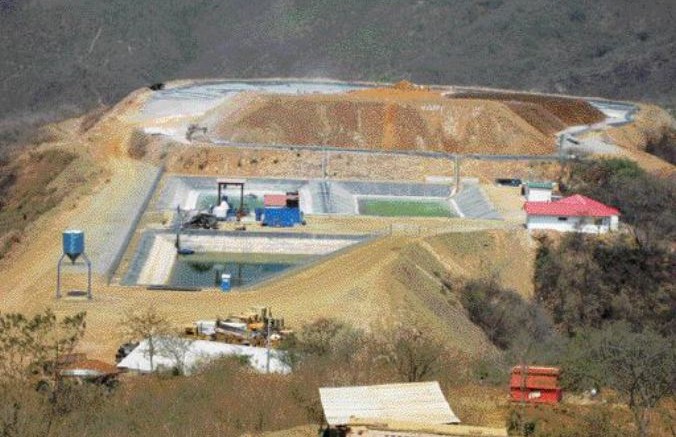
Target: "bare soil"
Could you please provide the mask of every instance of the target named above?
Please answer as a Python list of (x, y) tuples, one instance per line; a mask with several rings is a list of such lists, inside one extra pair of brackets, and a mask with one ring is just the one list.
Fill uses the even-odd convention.
[(497, 92), (463, 92), (448, 96), (454, 99), (476, 98), (496, 101), (532, 103), (538, 105), (559, 119), (568, 126), (599, 123), (605, 119), (605, 115), (600, 111), (584, 100), (564, 97), (547, 96), (523, 93)]
[(249, 100), (241, 110), (233, 114), (230, 102), (216, 109), (206, 117), (210, 129), (218, 138), (238, 142), (272, 144), (323, 145), (351, 148), (369, 148), (383, 150), (417, 150), (459, 153), (508, 154), (550, 154), (554, 147), (553, 140), (499, 102), (474, 99), (447, 99), (439, 93), (425, 90), (405, 90), (381, 88), (333, 95), (287, 96), (260, 94)]

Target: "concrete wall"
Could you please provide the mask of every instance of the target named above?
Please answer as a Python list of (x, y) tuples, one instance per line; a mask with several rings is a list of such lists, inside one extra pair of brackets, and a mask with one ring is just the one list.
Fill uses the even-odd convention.
[(527, 201), (542, 202), (550, 202), (552, 199), (552, 190), (550, 189), (530, 188), (526, 185), (525, 192)]
[[(271, 237), (258, 236), (254, 238), (241, 238), (230, 236), (190, 235), (181, 235), (181, 247), (189, 248), (199, 252), (259, 253), (317, 255), (324, 255), (343, 248), (355, 243), (355, 239), (324, 239), (283, 237), (269, 236)], [(169, 239), (173, 245), (173, 237), (164, 235), (158, 238)]]
[(164, 235), (155, 237), (144, 266), (139, 275), (138, 280), (138, 284), (165, 284), (169, 279), (176, 257), (175, 238)]
[(561, 232), (566, 232), (601, 233), (605, 233), (611, 230), (616, 230), (618, 225), (618, 216), (602, 218), (600, 224), (595, 224), (595, 219), (591, 217), (565, 217), (566, 220), (559, 220), (559, 217), (553, 216), (545, 216), (529, 215), (526, 224), (528, 230), (553, 230)]

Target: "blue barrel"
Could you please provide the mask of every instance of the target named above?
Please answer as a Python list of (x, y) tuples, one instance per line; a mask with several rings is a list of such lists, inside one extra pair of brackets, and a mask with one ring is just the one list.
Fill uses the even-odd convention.
[(231, 290), (231, 275), (226, 273), (225, 273), (221, 275), (221, 289), (223, 292), (227, 292)]
[(264, 213), (264, 208), (255, 208), (255, 221), (261, 221)]
[(70, 260), (74, 263), (77, 258), (84, 252), (84, 232), (80, 230), (67, 230), (63, 232), (63, 252), (68, 256)]

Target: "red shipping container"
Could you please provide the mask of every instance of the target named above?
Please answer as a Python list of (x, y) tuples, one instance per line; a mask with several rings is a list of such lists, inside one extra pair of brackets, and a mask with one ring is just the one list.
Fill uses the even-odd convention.
[(559, 385), (560, 369), (553, 367), (529, 366), (514, 366), (512, 370), (510, 382), (510, 400), (517, 402), (555, 404), (561, 401), (562, 395), (562, 391)]

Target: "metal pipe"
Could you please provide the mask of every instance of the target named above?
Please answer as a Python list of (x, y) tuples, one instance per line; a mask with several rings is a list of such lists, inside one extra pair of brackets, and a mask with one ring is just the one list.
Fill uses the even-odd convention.
[(59, 299), (61, 298), (61, 290), (60, 292), (61, 284), (61, 264), (65, 256), (65, 252), (60, 258), (57, 264), (57, 281), (56, 298)]
[(82, 256), (86, 263), (88, 271), (88, 280), (87, 297), (90, 301), (92, 298), (92, 285), (91, 287), (92, 279), (92, 271), (91, 262), (88, 258), (85, 253), (82, 253)]

